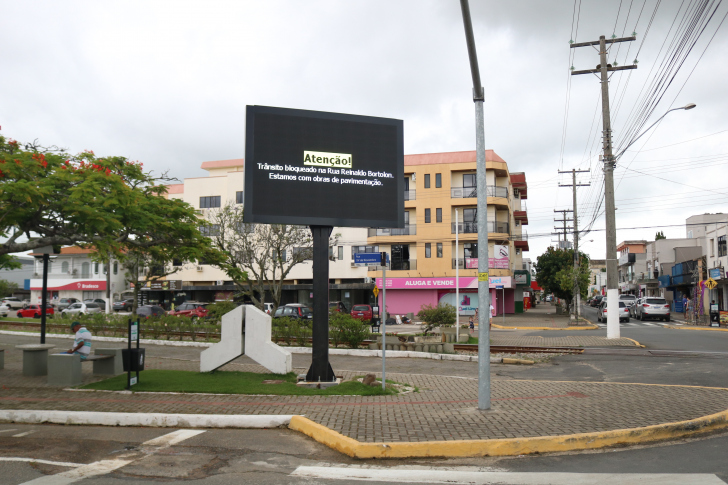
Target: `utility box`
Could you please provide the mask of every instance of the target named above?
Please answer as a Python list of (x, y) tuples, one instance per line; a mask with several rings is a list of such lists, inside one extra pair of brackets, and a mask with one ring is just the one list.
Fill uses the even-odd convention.
[(126, 372), (132, 372), (143, 371), (145, 366), (145, 348), (134, 348), (130, 349), (122, 349), (123, 371)]

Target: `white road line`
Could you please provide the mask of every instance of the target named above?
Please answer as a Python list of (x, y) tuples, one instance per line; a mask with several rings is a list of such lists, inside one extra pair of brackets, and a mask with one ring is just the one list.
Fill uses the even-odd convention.
[(387, 468), (364, 468), (300, 466), (290, 476), (324, 479), (409, 483), (434, 483), (483, 485), (496, 483), (500, 485), (576, 485), (623, 485), (628, 484), (651, 485), (682, 485), (686, 483), (697, 485), (726, 485), (723, 481), (713, 474), (628, 474), (565, 473), (505, 472), (460, 471), (456, 470), (422, 470)]
[(0, 430), (0, 433), (10, 432), (17, 431), (17, 429), (7, 429), (3, 430)]
[(35, 430), (31, 430), (31, 431), (24, 432), (11, 436), (14, 437), (23, 437), (32, 434), (36, 432)]
[(46, 460), (29, 458), (17, 457), (0, 457), (0, 461), (13, 462), (19, 462), (38, 463), (57, 466), (70, 467), (79, 467), (84, 466), (84, 464), (68, 462), (61, 462)]
[[(115, 459), (98, 461), (87, 465), (80, 466), (75, 469), (53, 475), (49, 475), (26, 482), (20, 485), (68, 485), (83, 479), (107, 474), (128, 464), (142, 457), (148, 455), (135, 452), (120, 456)], [(205, 430), (178, 430), (145, 442), (141, 446), (149, 448), (152, 447), (158, 450), (171, 446), (192, 437), (205, 432)], [(148, 452), (156, 450), (144, 450)]]
[(165, 448), (176, 444), (200, 434), (206, 432), (206, 430), (179, 430), (142, 443), (141, 446), (148, 447), (152, 447)]

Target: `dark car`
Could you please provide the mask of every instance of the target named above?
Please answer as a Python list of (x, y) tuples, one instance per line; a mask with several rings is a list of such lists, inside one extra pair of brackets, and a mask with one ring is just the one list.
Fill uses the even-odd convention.
[(371, 306), (367, 304), (353, 305), (351, 312), (351, 316), (355, 318), (359, 319), (368, 324), (371, 320), (373, 316), (373, 310)]
[(94, 303), (96, 304), (104, 310), (106, 309), (106, 301), (103, 299), (98, 298), (94, 299), (89, 299), (83, 300), (83, 303)]
[(165, 315), (165, 310), (159, 306), (155, 305), (144, 305), (138, 307), (136, 314), (140, 317), (149, 318), (153, 316), (161, 316)]
[(601, 295), (597, 295), (589, 303), (591, 307), (598, 307), (600, 304), (603, 298), (603, 296)]
[(120, 301), (114, 302), (111, 308), (115, 311), (130, 311), (132, 310), (134, 301), (133, 298), (129, 298), (131, 299), (127, 299)]
[(329, 313), (333, 312), (337, 312), (348, 313), (348, 310), (346, 306), (340, 301), (332, 301), (334, 302), (329, 302)]
[(184, 316), (194, 318), (203, 318), (207, 316), (206, 303), (192, 302), (185, 302), (175, 307), (173, 311), (168, 312), (169, 315), (176, 316)]
[(279, 307), (275, 312), (274, 317), (286, 317), (298, 319), (312, 319), (312, 312), (310, 308), (305, 305), (301, 304), (288, 304)]

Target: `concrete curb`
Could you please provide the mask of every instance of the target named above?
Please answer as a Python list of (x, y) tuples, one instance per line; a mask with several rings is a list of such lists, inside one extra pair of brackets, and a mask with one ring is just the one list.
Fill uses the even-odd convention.
[(454, 457), (513, 456), (529, 454), (586, 450), (656, 442), (681, 438), (728, 428), (728, 410), (718, 413), (691, 420), (630, 429), (623, 429), (611, 431), (540, 437), (484, 440), (467, 440), (410, 442), (363, 443), (348, 437), (301, 416), (293, 416), (288, 428), (298, 431), (331, 448), (353, 458), (364, 459), (378, 458), (383, 459), (396, 458)]
[(0, 410), (0, 421), (34, 424), (48, 423), (70, 425), (79, 425), (165, 427), (198, 428), (271, 428), (287, 426), (293, 415), (218, 415), (142, 413), (89, 412), (30, 410)]
[(503, 326), (495, 324), (491, 324), (493, 328), (501, 329), (520, 330), (539, 330), (560, 331), (583, 330), (597, 330), (601, 327), (599, 327), (590, 322), (590, 326), (576, 326), (564, 328), (542, 327), (529, 327), (507, 326)]
[(636, 346), (641, 348), (645, 348), (646, 346), (641, 344), (637, 341), (633, 339), (626, 337), (619, 337), (624, 339), (629, 340), (635, 343)]
[(728, 332), (728, 328), (705, 327), (689, 326), (684, 326), (664, 325), (664, 328), (676, 329), (681, 330), (686, 330), (707, 331), (711, 331)]
[[(191, 347), (202, 347), (207, 348), (212, 346), (216, 342), (199, 342), (177, 341), (166, 340), (144, 339), (140, 339), (140, 343), (153, 345), (168, 346)], [(93, 336), (93, 342), (126, 342), (129, 340), (124, 337), (99, 337)], [(27, 336), (40, 335), (40, 332), (23, 332), (0, 330), (0, 335), (10, 335)], [(46, 333), (47, 338), (74, 339), (74, 335), (56, 334)]]

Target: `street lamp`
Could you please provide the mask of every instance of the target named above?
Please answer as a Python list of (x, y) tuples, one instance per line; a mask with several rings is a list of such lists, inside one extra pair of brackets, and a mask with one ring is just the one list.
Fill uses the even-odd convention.
[(688, 110), (692, 109), (696, 107), (696, 103), (690, 103), (685, 106), (671, 109), (666, 112), (651, 125), (639, 135), (623, 149), (619, 153), (613, 157), (613, 161), (615, 161), (631, 146), (640, 138), (645, 134), (653, 127), (657, 124), (669, 113), (673, 111), (680, 110)]

